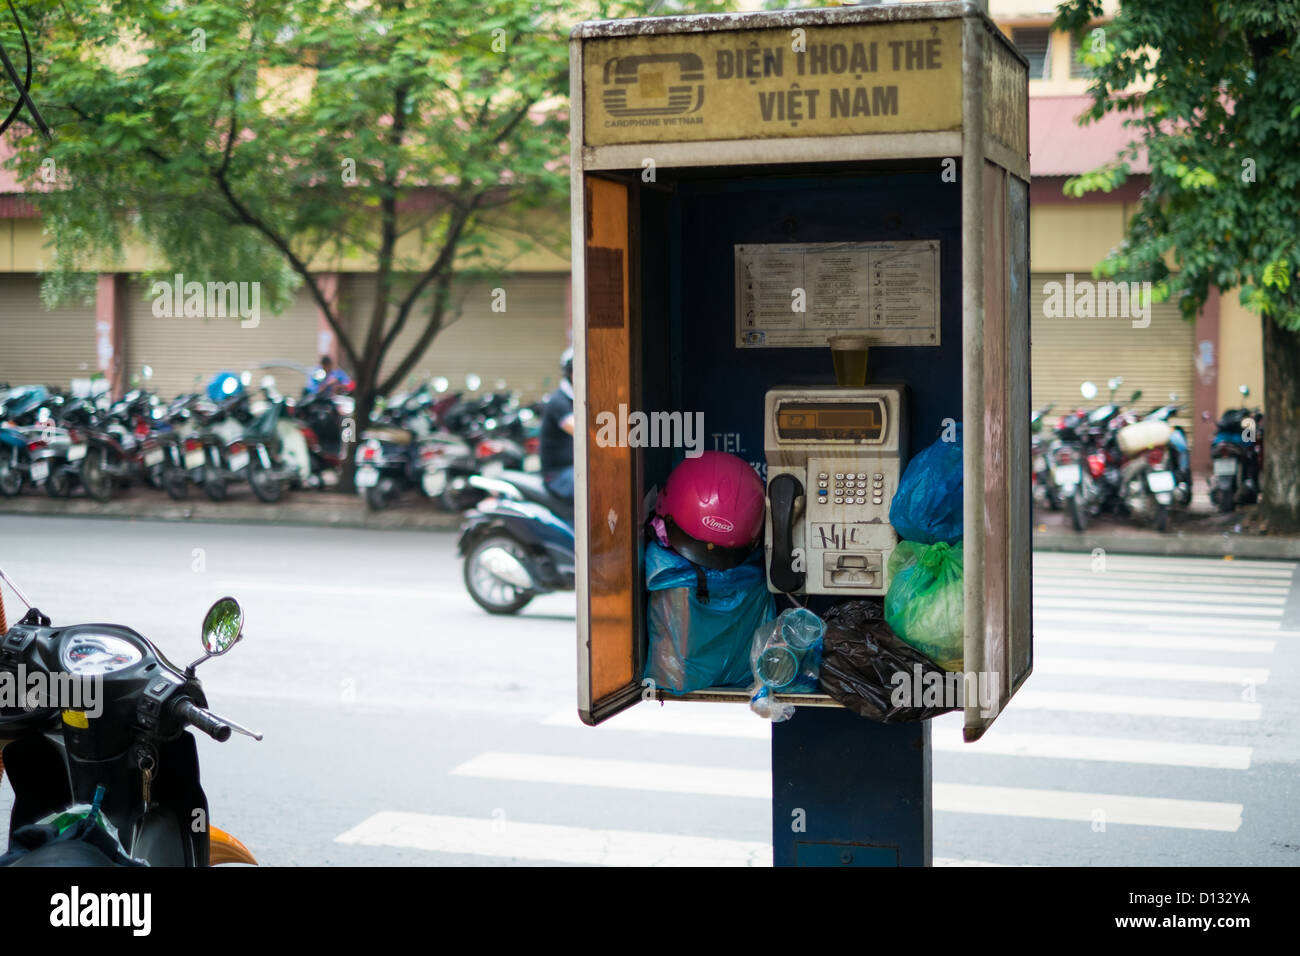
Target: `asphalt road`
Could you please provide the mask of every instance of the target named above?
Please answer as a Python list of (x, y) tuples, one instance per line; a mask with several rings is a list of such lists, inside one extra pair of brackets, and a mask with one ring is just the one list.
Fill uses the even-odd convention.
[[(642, 704), (598, 729), (584, 728), (575, 717), (574, 599), (570, 594), (540, 598), (516, 619), (489, 618), (465, 595), (452, 534), (0, 516), (0, 564), (57, 623), (108, 620), (139, 629), (178, 662), (198, 657), (200, 617), (215, 598), (232, 593), (246, 606), (246, 641), (200, 669), (213, 710), (266, 733), (261, 743), (237, 735), (224, 745), (198, 738), (213, 823), (236, 834), (267, 865), (327, 864), (770, 863), (768, 726), (742, 706)], [(982, 742), (963, 746), (955, 714), (933, 721), (934, 853), (937, 863), (1136, 865), (1300, 864), (1300, 564), (1117, 556), (1041, 554), (1035, 558), (1035, 673)], [(0, 790), (0, 821), (6, 821), (13, 790)]]

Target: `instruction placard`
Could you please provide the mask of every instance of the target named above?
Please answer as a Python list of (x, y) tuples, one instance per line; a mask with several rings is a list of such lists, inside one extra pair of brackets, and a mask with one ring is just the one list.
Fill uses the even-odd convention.
[(735, 245), (736, 346), (744, 348), (826, 347), (828, 336), (844, 333), (867, 333), (873, 346), (939, 346), (939, 240)]

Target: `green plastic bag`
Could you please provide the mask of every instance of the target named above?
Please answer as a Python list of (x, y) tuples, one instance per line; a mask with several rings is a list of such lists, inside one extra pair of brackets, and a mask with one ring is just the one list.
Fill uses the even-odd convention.
[(894, 549), (887, 564), (890, 582), (885, 601), (886, 621), (898, 637), (948, 671), (963, 671), (964, 614), (962, 541), (952, 544), (942, 542), (927, 545), (903, 540)]

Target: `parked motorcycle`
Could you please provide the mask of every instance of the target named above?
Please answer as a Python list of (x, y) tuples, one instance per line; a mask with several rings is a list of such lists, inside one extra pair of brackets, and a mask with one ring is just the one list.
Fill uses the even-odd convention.
[(1043, 434), (1043, 424), (1046, 416), (1055, 407), (1051, 403), (1032, 413), (1030, 421), (1031, 441), (1032, 481), (1036, 488), (1035, 499), (1040, 495), (1052, 511), (1060, 511), (1061, 504), (1058, 490), (1053, 480), (1048, 454), (1050, 444)]
[[(1244, 407), (1225, 410), (1216, 426), (1216, 433), (1211, 446), (1212, 477), (1210, 481), (1210, 496), (1218, 511), (1225, 513), (1233, 511), (1238, 504), (1249, 504), (1257, 501), (1260, 487), (1260, 474), (1263, 462), (1263, 427), (1261, 410)], [(1238, 389), (1244, 400), (1250, 396), (1249, 388), (1243, 384)], [(1208, 412), (1203, 415), (1208, 420)]]
[(491, 614), (518, 614), (537, 594), (573, 590), (575, 578), (574, 502), (551, 495), (538, 474), (507, 470), (494, 478), (475, 474), (467, 480), (487, 494), (467, 515), (457, 549), (464, 558), (463, 576), (471, 598)]
[(210, 607), (201, 626), (204, 655), (184, 669), (172, 664), (150, 640), (126, 626), (111, 624), (54, 625), (0, 570), (1, 578), (28, 607), (27, 614), (4, 635), (0, 648), (0, 668), (32, 678), (43, 677), (47, 687), (94, 689), (94, 707), (78, 707), (46, 697), (34, 707), (0, 710), (0, 737), (7, 741), (2, 758), (16, 795), (11, 815), (8, 866), (109, 866), (141, 863), (153, 866), (205, 866), (232, 862), (257, 863), (242, 842), (209, 824), (207, 800), (201, 785), (193, 727), (224, 743), (235, 730), (260, 741), (263, 735), (210, 712), (195, 668), (209, 658), (223, 654), (243, 637), (243, 611), (233, 598), (221, 598)]
[[(1108, 463), (1104, 448), (1104, 437), (1111, 421), (1121, 410), (1113, 399), (1123, 380), (1117, 377), (1108, 382), (1110, 393), (1108, 402), (1092, 410), (1079, 409), (1062, 417), (1058, 422), (1048, 456), (1051, 479), (1076, 531), (1086, 530), (1090, 516), (1097, 513), (1113, 499), (1118, 482), (1118, 470), (1108, 473)], [(1098, 393), (1095, 383), (1088, 381), (1081, 384), (1080, 391), (1084, 398), (1090, 400)], [(1141, 394), (1135, 393), (1133, 401)]]

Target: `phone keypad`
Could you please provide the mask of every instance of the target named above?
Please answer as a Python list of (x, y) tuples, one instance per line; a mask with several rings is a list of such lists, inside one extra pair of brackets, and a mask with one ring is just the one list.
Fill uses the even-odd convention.
[(879, 506), (884, 503), (885, 486), (883, 473), (854, 473), (844, 472), (831, 474), (823, 472), (818, 475), (818, 502), (825, 503), (860, 505), (871, 504)]

